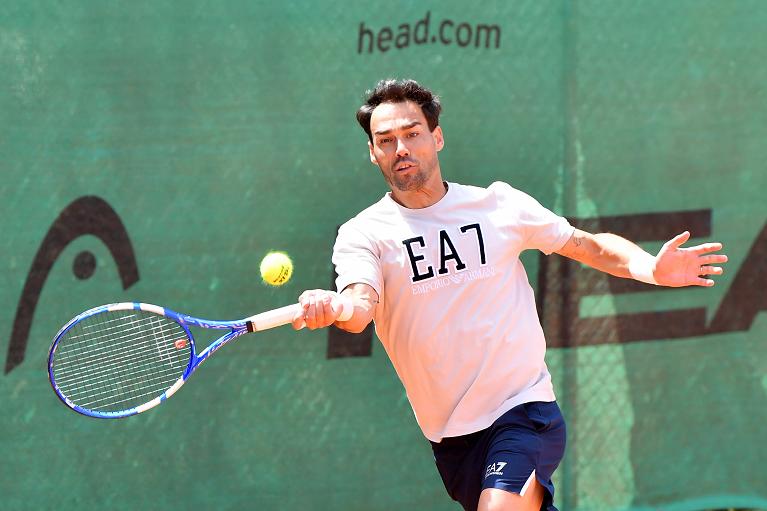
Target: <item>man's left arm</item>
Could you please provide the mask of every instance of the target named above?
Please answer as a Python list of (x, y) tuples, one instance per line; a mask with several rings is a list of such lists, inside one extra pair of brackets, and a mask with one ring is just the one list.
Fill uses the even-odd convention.
[(573, 235), (557, 253), (614, 276), (633, 279), (653, 284), (672, 287), (695, 286), (713, 287), (714, 283), (710, 276), (723, 274), (723, 269), (717, 265), (727, 262), (727, 256), (723, 254), (714, 254), (722, 249), (722, 243), (706, 243), (690, 247), (681, 247), (691, 236), (687, 230), (666, 242), (656, 256), (651, 255), (629, 240), (613, 234), (607, 233), (592, 234), (575, 228)]

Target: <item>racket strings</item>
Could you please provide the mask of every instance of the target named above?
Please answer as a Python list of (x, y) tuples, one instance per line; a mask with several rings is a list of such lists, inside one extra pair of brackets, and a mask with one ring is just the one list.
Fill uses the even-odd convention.
[[(96, 339), (105, 339), (105, 336), (96, 336), (89, 344), (91, 348), (87, 353), (81, 353), (77, 346), (72, 346), (69, 351), (61, 353), (57, 352), (57, 359), (64, 363), (68, 362), (70, 358), (78, 358), (81, 364), (90, 364), (101, 360), (105, 353), (123, 349), (121, 354), (111, 358), (111, 364), (101, 364), (98, 368), (108, 371), (111, 365), (118, 365), (123, 363), (133, 355), (133, 351), (150, 348), (156, 344), (155, 338), (173, 336), (175, 329), (162, 328), (149, 332), (133, 327), (114, 335), (111, 341), (109, 339), (96, 342)], [(76, 366), (64, 366), (59, 374), (78, 373)], [(170, 350), (164, 345), (165, 360), (172, 365), (173, 361)], [(71, 336), (71, 340), (83, 336)], [(182, 339), (186, 339), (185, 333), (183, 333)]]
[(54, 380), (64, 396), (77, 405), (94, 411), (113, 412), (131, 409), (159, 396), (181, 377), (188, 366), (191, 355), (191, 344), (185, 331), (179, 324), (163, 316), (143, 311), (127, 310), (105, 312), (85, 319), (73, 326), (58, 343), (53, 360)]
[[(79, 342), (71, 346), (73, 357), (62, 357), (63, 365), (76, 361), (79, 365), (74, 367), (87, 368), (77, 377), (78, 372), (70, 373), (62, 371), (60, 378), (65, 379), (72, 378), (71, 384), (63, 384), (64, 388), (69, 389), (73, 397), (75, 389), (78, 396), (88, 396), (89, 400), (77, 403), (84, 407), (101, 410), (120, 403), (128, 403), (133, 399), (139, 400), (139, 405), (148, 394), (158, 395), (181, 375), (176, 371), (158, 371), (154, 364), (147, 364), (146, 353), (156, 350), (164, 362), (169, 362), (170, 345), (168, 329), (158, 328), (163, 322), (177, 328), (175, 324), (159, 316), (150, 316), (144, 321), (131, 314), (125, 316), (122, 321), (128, 325), (118, 336), (113, 320), (103, 323), (113, 323), (106, 328), (93, 329), (94, 325), (84, 325), (83, 329), (88, 335), (73, 335)], [(87, 338), (93, 338), (92, 349), (87, 348), (88, 344), (83, 342)], [(104, 339), (111, 335), (115, 340), (114, 344), (105, 343)], [(182, 361), (181, 368), (185, 367), (186, 358)], [(172, 341), (178, 335), (170, 335)], [(114, 373), (118, 378), (111, 378)]]
[[(69, 350), (62, 349), (60, 366), (67, 368), (56, 374), (65, 392), (72, 394), (74, 390), (80, 389), (79, 395), (83, 395), (84, 391), (93, 393), (93, 388), (104, 384), (107, 374), (114, 371), (123, 372), (121, 365), (134, 358), (128, 350), (121, 351), (119, 356), (105, 357), (104, 339), (110, 337), (104, 333), (114, 329), (115, 320), (110, 320), (101, 324), (113, 323), (110, 327), (98, 329), (98, 335), (94, 327), (102, 325), (90, 324), (81, 327), (86, 334), (73, 334), (69, 340), (77, 340), (77, 344), (68, 344)], [(116, 337), (110, 348), (115, 349), (124, 349), (125, 339), (131, 337), (127, 335), (121, 335)], [(124, 317), (133, 325), (125, 331), (137, 330), (136, 322), (132, 316)], [(84, 406), (90, 404), (99, 404), (98, 400), (78, 403)], [(83, 342), (91, 337), (90, 350), (83, 349), (89, 344)], [(104, 395), (113, 392), (113, 390), (105, 390), (97, 394)], [(143, 376), (139, 370), (134, 376), (139, 377)], [(102, 359), (111, 361), (105, 364)], [(72, 365), (78, 362), (78, 366)], [(87, 370), (82, 369), (87, 366)]]

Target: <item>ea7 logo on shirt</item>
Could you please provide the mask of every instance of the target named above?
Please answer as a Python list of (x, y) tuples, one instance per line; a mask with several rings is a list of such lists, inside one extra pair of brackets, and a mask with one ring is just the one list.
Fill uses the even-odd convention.
[[(464, 270), (466, 266), (448, 232), (443, 229), (439, 231), (439, 266), (435, 275), (434, 268), (422, 253), (416, 253), (417, 247), (426, 248), (427, 244), (422, 235), (401, 241), (406, 248), (412, 271), (411, 279), (413, 283), (433, 278), (437, 274), (442, 276), (448, 274), (447, 262), (453, 260), (452, 264), (456, 271)], [(469, 236), (473, 237), (476, 241), (480, 263), (483, 267), (486, 263), (485, 248), (480, 225), (475, 223), (459, 227), (460, 237)]]
[(499, 476), (503, 475), (503, 469), (507, 464), (507, 462), (498, 462), (489, 465), (486, 470), (485, 478), (490, 477), (488, 476), (495, 475)]

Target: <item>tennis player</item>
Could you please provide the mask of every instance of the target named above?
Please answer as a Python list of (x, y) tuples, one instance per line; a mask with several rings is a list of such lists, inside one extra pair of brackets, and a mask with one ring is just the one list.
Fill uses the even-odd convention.
[[(711, 276), (723, 273), (718, 264), (728, 261), (717, 242), (682, 248), (691, 235), (687, 231), (673, 238), (654, 256), (618, 235), (582, 232), (526, 194), (501, 181), (484, 188), (443, 181), (438, 155), (445, 143), (439, 121), (441, 109), (439, 98), (415, 81), (380, 81), (356, 114), (367, 136), (371, 163), (377, 165), (390, 189), (383, 198), (341, 226), (333, 251), (337, 289), (354, 300), (354, 313), (350, 320), (338, 323), (331, 290), (309, 290), (300, 295), (306, 326), (313, 329), (334, 324), (349, 332), (361, 332), (371, 321), (404, 387), (417, 421), (433, 450), (437, 467), (449, 495), (467, 510), (554, 510), (552, 476), (565, 450), (565, 423), (556, 402), (549, 371), (544, 360), (545, 342), (530, 285), (518, 255), (526, 249), (563, 255), (612, 275), (664, 286), (714, 286)], [(302, 318), (295, 317), (294, 326), (299, 328)]]

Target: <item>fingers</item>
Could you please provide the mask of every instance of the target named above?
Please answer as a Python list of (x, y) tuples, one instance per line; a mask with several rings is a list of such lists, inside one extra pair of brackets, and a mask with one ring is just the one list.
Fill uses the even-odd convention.
[(700, 266), (698, 275), (719, 275), (723, 274), (723, 268), (719, 267), (709, 266)]
[(715, 282), (713, 280), (700, 277), (696, 277), (691, 283), (691, 285), (698, 286), (706, 287), (710, 287), (714, 286)]
[(297, 312), (292, 321), (292, 326), (295, 330), (299, 330), (305, 328), (306, 326), (305, 320), (306, 306), (303, 306), (305, 300), (308, 292), (305, 292), (300, 295), (299, 299), (299, 303), (302, 305), (301, 309)]
[(698, 255), (706, 254), (712, 252), (720, 251), (723, 247), (722, 243), (706, 243), (687, 248), (687, 250), (692, 252)]
[[(698, 269), (697, 276), (692, 279), (691, 285), (699, 286), (704, 287), (711, 287), (715, 285), (715, 281), (705, 277), (711, 275), (719, 275), (723, 274), (723, 268), (716, 266), (699, 265)], [(716, 257), (714, 256), (708, 256), (711, 257)]]
[(311, 330), (326, 327), (330, 325), (335, 321), (338, 314), (332, 307), (334, 292), (323, 290), (305, 291), (299, 298), (299, 302), (302, 306), (303, 312), (302, 316), (294, 319), (293, 326), (295, 328), (302, 323)]
[[(697, 274), (694, 285), (709, 287), (713, 286), (716, 283), (712, 280), (704, 277), (712, 275), (722, 275), (724, 272), (724, 268), (717, 266), (710, 266), (713, 264), (721, 264), (727, 262), (728, 259), (726, 255), (722, 254), (713, 254), (715, 255), (710, 255), (699, 257), (697, 261), (699, 265)], [(717, 243), (706, 244), (715, 251), (721, 249), (721, 244)]]
[(684, 231), (684, 232), (676, 236), (664, 244), (664, 248), (671, 249), (677, 249), (690, 238), (690, 231)]
[[(721, 250), (723, 247), (722, 243), (716, 242), (712, 242), (710, 243), (706, 243), (683, 249), (688, 252), (692, 252), (697, 255), (701, 255)], [(684, 243), (689, 240), (691, 235), (689, 231), (684, 231), (684, 232), (676, 236), (664, 244), (664, 248), (669, 249), (677, 249)], [(726, 255), (723, 260), (715, 261), (716, 262), (726, 262)]]
[(298, 313), (296, 315), (291, 322), (292, 326), (295, 330), (299, 330), (305, 328), (306, 325), (304, 319), (304, 313), (303, 309)]
[(721, 254), (716, 254), (714, 255), (710, 255), (699, 257), (698, 260), (702, 265), (711, 264), (722, 264), (728, 262), (728, 256)]

